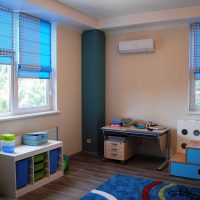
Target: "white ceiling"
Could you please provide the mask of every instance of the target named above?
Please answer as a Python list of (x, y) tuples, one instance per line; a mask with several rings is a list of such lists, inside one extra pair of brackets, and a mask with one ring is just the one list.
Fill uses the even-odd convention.
[[(0, 0), (0, 5), (6, 7), (10, 8), (16, 11), (24, 12), (58, 24), (61, 24), (74, 31), (82, 32), (83, 30), (94, 29), (100, 29), (106, 31), (116, 32), (130, 29), (132, 31), (144, 30), (153, 28), (188, 25), (190, 23), (200, 21), (200, 0), (14, 0)], [(59, 1), (69, 2), (65, 5)]]
[(63, 3), (88, 15), (92, 16), (98, 19), (102, 19), (121, 16), (125, 15), (141, 13), (147, 12), (164, 10), (169, 9), (185, 7), (191, 6), (200, 5), (200, 0), (56, 0)]

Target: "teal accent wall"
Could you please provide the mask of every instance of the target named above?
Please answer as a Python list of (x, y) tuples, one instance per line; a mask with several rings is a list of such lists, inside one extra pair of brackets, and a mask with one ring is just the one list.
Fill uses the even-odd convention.
[[(97, 152), (99, 154), (103, 153), (103, 136), (100, 130), (101, 127), (105, 125), (105, 36), (104, 32), (97, 30), (89, 30), (83, 32), (82, 37), (82, 139), (83, 151)], [(91, 144), (87, 143), (87, 139), (91, 139)]]

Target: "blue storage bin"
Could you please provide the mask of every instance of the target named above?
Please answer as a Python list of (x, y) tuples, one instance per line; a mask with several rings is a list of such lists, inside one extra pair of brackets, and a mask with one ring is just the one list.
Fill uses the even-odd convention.
[(30, 158), (26, 158), (28, 159), (21, 160), (16, 162), (16, 183), (17, 189), (21, 188), (27, 185), (28, 183), (29, 171), (28, 167), (29, 169), (29, 162)]
[(46, 132), (33, 132), (31, 133), (26, 133), (23, 137), (23, 143), (26, 145), (34, 146), (38, 146), (44, 144), (48, 142), (48, 133)]
[(57, 171), (58, 167), (58, 161), (60, 148), (52, 150), (50, 152), (50, 174), (55, 173)]

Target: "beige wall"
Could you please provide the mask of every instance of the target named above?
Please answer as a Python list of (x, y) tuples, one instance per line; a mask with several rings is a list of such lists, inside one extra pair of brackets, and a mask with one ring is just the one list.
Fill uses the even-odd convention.
[(38, 117), (4, 122), (0, 122), (0, 133), (7, 132), (13, 132), (19, 134), (26, 132), (33, 131), (43, 130), (59, 126), (59, 139), (64, 142), (64, 152), (69, 155), (73, 154), (77, 152), (81, 151), (81, 34), (59, 27), (57, 34), (57, 52), (58, 92), (58, 108), (62, 113), (55, 115)]
[[(149, 31), (137, 33), (132, 33), (116, 35), (111, 35), (107, 36), (107, 41), (106, 54), (107, 58), (106, 63), (107, 67), (106, 76), (106, 116), (108, 123), (112, 117), (131, 117), (134, 119), (141, 119), (149, 121), (154, 121), (163, 125), (165, 125), (172, 129), (176, 129), (176, 123), (178, 119), (189, 118), (196, 118), (196, 116), (190, 116), (186, 114), (188, 103), (188, 80), (189, 76), (188, 72), (189, 58), (188, 48), (189, 42), (189, 36), (188, 27), (178, 27), (171, 29), (166, 29)], [(156, 41), (156, 49), (155, 53), (129, 54), (122, 55), (117, 52), (118, 41), (140, 39), (145, 39), (147, 38), (154, 38)], [(172, 148), (174, 153), (176, 146), (176, 132), (172, 130)]]
[[(154, 121), (167, 126), (172, 129), (176, 129), (176, 121), (183, 118), (196, 119), (198, 116), (187, 115), (188, 97), (188, 62), (189, 57), (188, 48), (188, 27), (178, 27), (178, 28), (149, 31), (137, 33), (132, 33), (116, 35), (108, 35), (106, 38), (106, 115), (107, 123), (114, 117), (131, 117), (134, 119), (141, 119)], [(75, 153), (81, 151), (81, 34), (59, 27), (57, 35), (57, 40), (58, 50), (57, 54), (58, 80), (58, 107), (61, 113), (57, 115), (38, 117), (4, 122), (0, 122), (0, 132), (13, 132), (18, 134), (31, 131), (43, 130), (57, 126), (59, 127), (59, 139), (64, 142), (65, 153), (70, 155)], [(155, 53), (144, 54), (127, 54), (123, 55), (119, 54), (117, 50), (118, 42), (124, 40), (143, 39), (146, 38), (154, 38), (156, 41), (156, 49)], [(173, 152), (175, 151), (176, 143), (176, 137), (175, 130), (173, 130), (171, 139)]]

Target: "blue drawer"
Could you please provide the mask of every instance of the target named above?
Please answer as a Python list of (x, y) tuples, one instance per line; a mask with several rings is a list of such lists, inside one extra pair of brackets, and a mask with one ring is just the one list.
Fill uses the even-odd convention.
[(196, 149), (188, 148), (187, 151), (187, 162), (195, 164), (200, 164), (200, 149)]
[(30, 158), (26, 158), (28, 159), (21, 160), (16, 162), (16, 181), (17, 189), (21, 188), (27, 185), (28, 183), (29, 173), (29, 169), (28, 167)]
[(60, 148), (52, 150), (51, 150), (49, 154), (50, 158), (50, 174), (51, 174), (57, 171), (58, 167), (58, 163), (59, 155)]
[(200, 180), (200, 166), (193, 165), (181, 163), (171, 162), (170, 165), (170, 175), (183, 177), (187, 178), (198, 179)]

